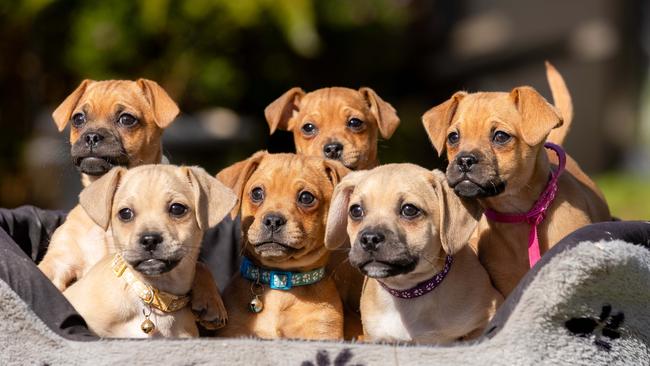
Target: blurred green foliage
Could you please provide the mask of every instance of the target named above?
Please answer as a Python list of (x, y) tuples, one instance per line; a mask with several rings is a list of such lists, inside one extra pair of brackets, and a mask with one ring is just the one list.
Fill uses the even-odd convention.
[(623, 220), (650, 220), (650, 191), (648, 183), (650, 177), (646, 176), (623, 172), (612, 172), (595, 177), (595, 180), (605, 195), (611, 211), (612, 215)]

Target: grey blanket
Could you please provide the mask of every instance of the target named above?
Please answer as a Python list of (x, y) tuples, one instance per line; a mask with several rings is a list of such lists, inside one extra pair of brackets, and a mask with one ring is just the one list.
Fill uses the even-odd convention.
[(619, 240), (606, 241), (573, 243), (546, 255), (525, 278), (516, 291), (500, 309), (484, 336), (477, 341), (448, 347), (364, 344), (339, 342), (271, 341), (246, 339), (142, 340), (106, 340), (83, 342), (69, 341), (55, 334), (0, 280), (0, 365), (46, 364), (51, 365), (187, 365), (202, 364), (253, 365), (512, 365), (650, 365), (650, 250), (645, 246)]

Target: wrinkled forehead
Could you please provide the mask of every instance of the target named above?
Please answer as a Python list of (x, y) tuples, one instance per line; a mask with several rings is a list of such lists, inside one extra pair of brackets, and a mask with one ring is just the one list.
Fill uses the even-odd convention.
[(322, 110), (339, 110), (347, 107), (361, 111), (365, 111), (368, 107), (367, 103), (358, 91), (346, 88), (324, 88), (306, 94), (302, 99), (300, 105), (300, 109), (303, 111)]
[(143, 92), (134, 81), (115, 80), (101, 81), (92, 83), (88, 86), (78, 104), (77, 108), (84, 109), (99, 110), (103, 107), (111, 107), (117, 105), (121, 105), (132, 108), (139, 108), (146, 104), (147, 102)]
[(262, 161), (259, 166), (251, 176), (247, 184), (249, 186), (262, 182), (269, 188), (275, 187), (279, 190), (291, 187), (297, 183), (324, 188), (323, 183), (328, 181), (321, 159), (298, 155), (283, 154), (282, 156), (269, 156)]
[(373, 206), (394, 206), (398, 203), (410, 202), (428, 206), (430, 202), (434, 201), (432, 184), (429, 179), (429, 172), (424, 169), (420, 169), (409, 167), (387, 166), (383, 171), (367, 174), (369, 175), (363, 178), (355, 188), (351, 197), (351, 202), (363, 201), (365, 205)]
[(497, 121), (510, 121), (514, 119), (519, 118), (519, 114), (509, 94), (502, 92), (489, 92), (485, 93), (478, 93), (470, 94), (464, 97), (459, 104), (454, 119), (454, 123), (458, 123), (462, 124), (467, 123), (492, 122)]
[(186, 205), (191, 205), (193, 201), (193, 191), (188, 178), (171, 169), (164, 169), (167, 167), (157, 166), (163, 169), (154, 169), (151, 167), (145, 167), (141, 170), (137, 168), (128, 171), (120, 181), (118, 188), (115, 194), (114, 203), (118, 203), (126, 201), (134, 203), (138, 202), (142, 202), (146, 203), (180, 201)]

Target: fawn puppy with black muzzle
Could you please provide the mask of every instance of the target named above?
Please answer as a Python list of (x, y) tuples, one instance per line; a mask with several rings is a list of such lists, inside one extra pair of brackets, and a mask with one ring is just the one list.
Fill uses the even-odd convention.
[(454, 194), (447, 184), (443, 172), (429, 170), (410, 164), (389, 164), (366, 171), (354, 172), (346, 176), (336, 187), (328, 216), (326, 244), (329, 248), (336, 248), (349, 239), (353, 245), (349, 255), (350, 263), (356, 267), (367, 277), (361, 298), (361, 314), (365, 339), (375, 341), (408, 342), (435, 344), (446, 344), (461, 339), (469, 339), (480, 335), (503, 298), (492, 286), (486, 271), (467, 242), (476, 227), (481, 211), (478, 204), (465, 201)]
[(321, 158), (290, 154), (269, 154), (265, 152), (258, 152), (248, 159), (222, 170), (217, 177), (239, 195), (240, 203), (232, 214), (241, 214), (242, 248), (244, 259), (239, 272), (224, 291), (224, 300), (229, 316), (228, 326), (219, 331), (219, 336), (253, 336), (263, 338), (337, 339), (343, 338), (343, 313), (340, 297), (331, 275), (325, 268), (331, 253), (324, 247), (325, 225), (329, 204), (334, 187), (349, 170), (337, 162)]
[[(190, 299), (189, 293), (194, 281), (197, 260), (204, 231), (219, 222), (234, 206), (237, 199), (233, 192), (200, 168), (165, 165), (145, 165), (129, 170), (119, 167), (111, 169), (107, 174), (87, 187), (80, 195), (80, 205), (96, 224), (106, 230), (110, 229), (116, 250), (96, 263), (87, 274), (64, 291), (64, 295), (84, 318), (93, 332), (102, 337), (186, 337), (199, 336), (195, 320), (189, 305)], [(221, 302), (221, 313), (226, 313)]]

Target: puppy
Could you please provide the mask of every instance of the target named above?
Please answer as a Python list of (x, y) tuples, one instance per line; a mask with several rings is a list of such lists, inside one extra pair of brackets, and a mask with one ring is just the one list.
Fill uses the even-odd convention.
[(489, 277), (467, 242), (476, 227), (481, 211), (477, 204), (468, 204), (454, 194), (447, 184), (443, 172), (432, 171), (410, 164), (389, 164), (366, 171), (355, 172), (346, 176), (336, 187), (327, 219), (326, 245), (333, 250), (350, 238), (352, 248), (349, 254), (350, 262), (368, 277), (361, 298), (361, 313), (365, 338), (372, 341), (407, 342), (443, 344), (480, 335), (502, 300), (501, 295), (492, 287)]
[[(67, 124), (71, 124), (70, 134), (71, 154), (75, 165), (81, 173), (83, 185), (87, 185), (117, 166), (129, 168), (144, 164), (159, 163), (163, 161), (161, 138), (163, 130), (171, 124), (179, 112), (177, 105), (165, 91), (154, 81), (143, 79), (135, 81), (120, 80), (100, 81), (85, 80), (57, 108), (52, 115), (59, 131), (63, 131)], [(98, 226), (80, 206), (76, 206), (69, 214), (65, 222), (52, 236), (47, 253), (38, 266), (59, 290), (64, 290), (72, 283), (83, 276), (94, 264), (113, 250), (111, 233)], [(202, 324), (209, 328), (219, 327), (225, 319), (214, 280), (206, 267), (200, 262), (197, 266), (197, 273), (192, 305), (193, 309), (201, 314)]]
[(301, 88), (295, 86), (265, 108), (265, 116), (272, 134), (278, 129), (292, 131), (297, 153), (312, 156), (322, 156), (326, 158), (340, 161), (343, 165), (352, 170), (368, 169), (378, 165), (377, 152), (377, 141), (380, 134), (385, 140), (390, 138), (398, 126), (400, 121), (394, 108), (382, 99), (371, 88), (363, 87), (358, 90), (341, 87), (322, 88), (306, 94)]
[[(265, 116), (272, 134), (278, 129), (292, 131), (297, 153), (310, 156), (319, 156), (340, 161), (343, 165), (352, 170), (360, 170), (372, 168), (379, 164), (377, 156), (377, 142), (379, 134), (383, 139), (389, 139), (400, 124), (400, 120), (394, 108), (387, 102), (382, 99), (370, 88), (363, 87), (358, 90), (340, 87), (324, 88), (307, 93), (295, 86), (265, 108)], [(347, 254), (343, 251), (333, 252), (327, 269), (332, 272), (345, 307), (346, 317), (346, 339), (356, 338), (361, 332), (359, 313), (359, 301), (363, 278), (347, 261)]]
[(263, 151), (220, 172), (218, 178), (237, 193), (240, 199), (239, 207), (231, 212), (234, 217), (240, 210), (242, 226), (242, 250), (245, 257), (239, 274), (235, 276), (224, 292), (224, 300), (229, 316), (229, 324), (218, 333), (222, 336), (252, 336), (264, 338), (337, 339), (343, 338), (343, 317), (341, 301), (334, 282), (324, 271), (330, 253), (324, 246), (325, 222), (334, 185), (349, 171), (339, 163), (329, 160), (292, 154), (269, 154)]
[(102, 337), (189, 337), (198, 335), (194, 317), (188, 306), (190, 290), (194, 279), (195, 269), (204, 230), (217, 224), (234, 206), (237, 199), (233, 192), (203, 170), (196, 167), (177, 167), (169, 165), (146, 165), (129, 170), (119, 167), (114, 168), (83, 191), (80, 196), (80, 206), (97, 225), (105, 230), (110, 229), (114, 240), (115, 252), (103, 258), (82, 278), (67, 289), (63, 294), (84, 318), (93, 332)]
[[(563, 114), (569, 117), (570, 96), (564, 95), (564, 102), (559, 104), (563, 111), (558, 111), (530, 86), (516, 87), (509, 92), (483, 92), (475, 93), (457, 92), (447, 101), (431, 109), (423, 115), (423, 122), (430, 139), (438, 153), (446, 152), (449, 163), (446, 173), (449, 184), (459, 196), (478, 200), (492, 219), (484, 216), (481, 220), (473, 243), (496, 288), (506, 297), (522, 277), (538, 258), (565, 236), (578, 228), (593, 222), (611, 220), (609, 209), (601, 192), (575, 162), (556, 146), (544, 144), (550, 132), (563, 124)], [(561, 80), (561, 76), (552, 69), (549, 74)], [(565, 131), (554, 136), (561, 141), (564, 137)], [(552, 87), (558, 84), (549, 78)], [(566, 171), (560, 173), (565, 163)], [(554, 95), (563, 92), (554, 90)]]

